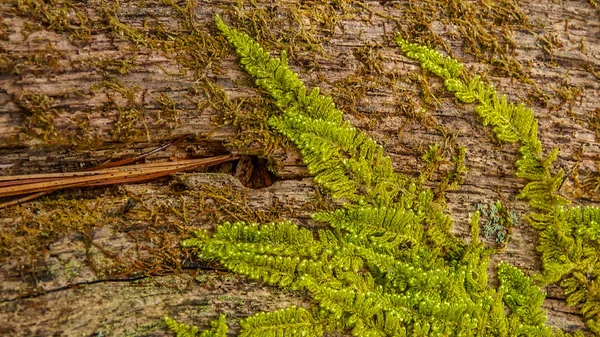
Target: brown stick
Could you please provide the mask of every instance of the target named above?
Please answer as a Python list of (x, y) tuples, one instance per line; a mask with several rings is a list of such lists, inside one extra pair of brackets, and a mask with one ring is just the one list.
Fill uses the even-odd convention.
[(179, 171), (202, 166), (214, 165), (237, 159), (232, 154), (215, 157), (171, 162), (154, 163), (134, 165), (83, 172), (63, 173), (40, 174), (5, 177), (1, 180), (7, 180), (8, 186), (0, 187), (0, 197), (4, 197), (73, 187), (110, 185), (109, 184), (147, 180), (166, 175)]

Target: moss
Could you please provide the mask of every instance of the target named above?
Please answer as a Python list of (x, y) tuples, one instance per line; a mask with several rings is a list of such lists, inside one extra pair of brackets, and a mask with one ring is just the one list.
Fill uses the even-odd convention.
[(259, 40), (278, 49), (288, 49), (291, 58), (295, 58), (298, 53), (308, 51), (322, 54), (324, 50), (322, 46), (325, 37), (315, 34), (316, 25), (321, 24), (329, 31), (333, 31), (339, 16), (334, 6), (325, 3), (307, 6), (290, 3), (273, 4), (267, 1), (252, 1), (246, 2), (240, 1), (234, 6), (230, 7), (227, 13), (232, 19), (238, 23), (241, 29), (254, 36)]
[[(151, 142), (151, 137), (145, 115), (145, 108), (140, 102), (140, 93), (142, 89), (137, 86), (127, 86), (116, 78), (112, 78), (98, 83), (90, 87), (90, 91), (105, 90), (108, 100), (103, 107), (104, 113), (111, 113), (116, 112), (115, 121), (110, 132), (113, 139), (126, 142), (145, 140)], [(119, 95), (117, 97), (113, 96), (115, 92)]]
[[(300, 150), (308, 170), (334, 198), (342, 198), (344, 206), (334, 211), (314, 213), (313, 219), (330, 225), (316, 234), (289, 221), (260, 225), (241, 222), (222, 224), (210, 235), (203, 231), (194, 232), (196, 237), (184, 241), (183, 246), (200, 249), (200, 259), (217, 260), (232, 271), (269, 284), (306, 292), (312, 296), (315, 306), (313, 312), (292, 307), (283, 311), (258, 314), (242, 321), (242, 334), (264, 334), (322, 336), (323, 330), (360, 335), (443, 335), (492, 334), (499, 332), (504, 335), (555, 335), (550, 327), (545, 326), (545, 316), (541, 306), (545, 296), (520, 270), (500, 263), (498, 275), (501, 284), (498, 289), (489, 288), (487, 275), (489, 251), (479, 241), (479, 212), (472, 218), (472, 243), (464, 244), (449, 232), (453, 222), (442, 214), (430, 191), (418, 189), (412, 180), (393, 171), (389, 157), (384, 157), (382, 147), (342, 119), (342, 113), (334, 107), (329, 97), (320, 96), (316, 89), (306, 96), (306, 87), (288, 67), (286, 57), (272, 58), (249, 36), (230, 28), (217, 16), (216, 25), (236, 50), (246, 71), (257, 78), (257, 85), (267, 91), (282, 111), (269, 120), (269, 125), (291, 139)], [(447, 85), (461, 72), (462, 66), (420, 46), (408, 46), (399, 38), (403, 51), (412, 57), (418, 58), (437, 74), (446, 75)], [(440, 145), (433, 145), (422, 158), (429, 163), (441, 162)], [(505, 140), (514, 140), (505, 124), (495, 130)], [(529, 111), (520, 111), (516, 123), (525, 129), (523, 115)], [(457, 162), (464, 162), (464, 150), (458, 156)], [(476, 96), (463, 94), (464, 101)], [(471, 91), (484, 86), (469, 85)], [(424, 216), (413, 222), (415, 214)], [(490, 94), (478, 94), (488, 100)], [(448, 274), (430, 274), (448, 270)], [(473, 306), (464, 310), (465, 303)]]
[(361, 75), (380, 76), (384, 71), (384, 61), (383, 57), (379, 51), (381, 48), (381, 46), (371, 45), (366, 45), (355, 49), (353, 53), (355, 58), (362, 64), (362, 68), (358, 70), (358, 74)]
[(179, 119), (181, 112), (177, 107), (177, 103), (168, 95), (165, 93), (160, 93), (160, 96), (154, 98), (159, 105), (161, 110), (158, 110), (157, 115), (156, 122), (161, 125), (167, 126), (171, 130), (181, 125)]
[(254, 96), (235, 99), (230, 99), (222, 88), (205, 79), (202, 83), (204, 88), (203, 92), (209, 104), (216, 110), (221, 112), (215, 123), (220, 126), (233, 126), (239, 129), (237, 133), (228, 140), (228, 145), (234, 148), (236, 152), (263, 156), (273, 152), (282, 142), (282, 137), (272, 134), (267, 127), (267, 119), (276, 111), (274, 106), (262, 96)]
[(453, 52), (440, 34), (435, 33), (431, 27), (432, 22), (439, 21), (452, 28), (445, 35), (451, 39), (460, 39), (463, 43), (463, 51), (475, 57), (478, 61), (490, 64), (501, 75), (514, 77), (525, 83), (532, 84), (524, 66), (513, 57), (517, 45), (513, 37), (513, 32), (519, 30), (530, 30), (531, 26), (526, 15), (516, 0), (505, 0), (486, 3), (458, 0), (445, 0), (443, 1), (431, 1), (409, 2), (405, 5), (392, 5), (404, 7), (404, 13), (400, 21), (400, 31), (404, 38), (432, 48), (442, 48), (452, 56)]
[(11, 35), (14, 31), (10, 26), (6, 19), (2, 19), (1, 21), (0, 19), (0, 40), (8, 40), (10, 33)]
[(572, 198), (577, 199), (587, 199), (594, 202), (600, 202), (600, 162), (595, 163), (597, 171), (587, 173), (580, 177), (580, 166), (582, 162), (582, 157), (585, 151), (585, 146), (581, 146), (580, 148), (575, 150), (571, 156), (576, 161), (573, 165), (570, 171), (570, 177), (573, 183), (570, 192)]
[(561, 99), (562, 100), (561, 104), (569, 103), (570, 104), (574, 103), (575, 100), (580, 97), (584, 90), (580, 87), (562, 83), (559, 87), (554, 89), (555, 91)]
[(548, 58), (550, 63), (555, 65), (554, 54), (554, 49), (560, 48), (564, 46), (557, 35), (552, 33), (547, 33), (537, 38), (537, 42), (544, 52)]
[(65, 55), (49, 42), (43, 49), (29, 52), (13, 53), (5, 57), (4, 56), (0, 57), (0, 69), (4, 71), (6, 74), (15, 75), (23, 75), (28, 74), (49, 76), (53, 72), (59, 70), (62, 65), (60, 61), (64, 59)]
[(40, 0), (11, 0), (18, 15), (39, 19), (49, 29), (61, 33), (66, 32), (71, 36), (73, 40), (86, 43), (91, 41), (91, 27), (88, 26), (89, 19), (82, 9), (68, 1), (59, 1), (61, 0), (47, 2)]
[(159, 322), (154, 322), (146, 324), (145, 324), (138, 327), (134, 329), (128, 329), (121, 333), (120, 336), (125, 337), (136, 337), (147, 336), (151, 333), (153, 332), (162, 331), (163, 327), (163, 325)]
[(372, 81), (367, 80), (365, 77), (356, 73), (352, 73), (343, 77), (344, 78), (331, 82), (324, 76), (320, 76), (319, 80), (325, 83), (327, 83), (333, 86), (332, 94), (335, 98), (336, 103), (340, 108), (354, 115), (360, 115), (357, 108), (366, 97), (368, 91), (375, 88), (376, 84)]
[(422, 102), (429, 106), (435, 107), (439, 106), (440, 102), (433, 90), (431, 85), (429, 82), (430, 78), (421, 73), (413, 72), (408, 75), (409, 79), (420, 88), (420, 97)]
[(588, 119), (587, 124), (588, 122), (588, 127), (595, 132), (596, 140), (596, 141), (600, 142), (600, 108), (597, 108), (588, 115)]
[[(155, 196), (140, 192), (133, 194), (122, 194), (110, 188), (59, 192), (23, 206), (13, 206), (2, 210), (3, 219), (10, 220), (0, 227), (0, 253), (1, 257), (37, 256), (60, 238), (68, 235), (73, 242), (79, 242), (85, 250), (82, 254), (87, 256), (87, 265), (67, 261), (62, 264), (62, 277), (69, 279), (76, 278), (83, 268), (90, 268), (98, 278), (109, 277), (126, 277), (172, 273), (182, 267), (182, 263), (194, 263), (190, 252), (181, 250), (180, 243), (190, 232), (199, 228), (208, 228), (210, 224), (229, 221), (269, 222), (281, 217), (291, 217), (293, 210), (283, 209), (275, 201), (271, 208), (255, 209), (248, 206), (248, 190), (228, 186), (215, 186), (201, 185), (191, 189), (181, 189), (180, 185), (176, 184)], [(94, 238), (94, 233), (102, 228), (114, 235), (112, 240), (123, 240), (121, 247), (129, 247), (137, 253), (124, 258), (115, 248), (114, 244), (108, 244)]]
[(131, 56), (125, 58), (117, 59), (109, 56), (95, 60), (92, 64), (93, 67), (102, 71), (106, 76), (115, 75), (124, 75), (129, 74), (131, 70), (135, 67), (139, 66), (136, 54), (132, 54)]
[(58, 110), (54, 107), (54, 103), (53, 99), (43, 94), (28, 92), (19, 92), (13, 96), (13, 100), (19, 107), (23, 109), (26, 115), (21, 128), (22, 134), (19, 135), (20, 140), (25, 142), (33, 140), (41, 141), (46, 143), (50, 142), (57, 137), (57, 132), (55, 126), (55, 120), (58, 115)]
[(149, 39), (141, 28), (134, 27), (131, 25), (121, 22), (118, 13), (119, 8), (117, 3), (111, 5), (106, 5), (100, 8), (104, 20), (113, 37), (120, 39), (125, 39), (130, 41), (137, 45), (153, 48), (157, 48), (159, 46), (154, 39)]
[(419, 169), (420, 173), (418, 179), (421, 184), (431, 185), (433, 191), (435, 196), (435, 200), (441, 204), (445, 204), (445, 192), (457, 189), (459, 185), (463, 183), (465, 174), (469, 171), (465, 164), (466, 147), (457, 144), (456, 134), (448, 135), (443, 134), (444, 144), (433, 143), (423, 152), (421, 158), (425, 164)]
[[(164, 0), (162, 4), (152, 3), (173, 20), (149, 16), (142, 22), (133, 22), (136, 16), (128, 16), (129, 8), (104, 4), (100, 9), (94, 1), (88, 6), (78, 2), (19, 1), (19, 6), (27, 6), (19, 15), (28, 16), (40, 22), (48, 29), (69, 34), (74, 41), (86, 41), (85, 34), (109, 34), (120, 48), (130, 48), (131, 55), (159, 52), (176, 62), (181, 72), (165, 75), (197, 80), (187, 88), (191, 97), (198, 97), (199, 108), (211, 107), (224, 113), (217, 122), (222, 126), (235, 125), (240, 131), (228, 143), (237, 151), (263, 155), (271, 152), (282, 140), (269, 132), (265, 122), (275, 108), (259, 93), (253, 92), (251, 97), (228, 99), (224, 90), (219, 85), (222, 59), (230, 55), (221, 38), (216, 37), (210, 24), (199, 22), (195, 1), (176, 2)], [(515, 2), (507, 1), (492, 4), (464, 1), (389, 2), (384, 5), (407, 7), (406, 17), (398, 21), (406, 34), (429, 45), (442, 47), (451, 52), (447, 42), (456, 39), (463, 43), (463, 49), (477, 59), (489, 63), (498, 75), (512, 76), (526, 82), (527, 66), (515, 62), (511, 54), (515, 47), (511, 31), (521, 28), (527, 29), (526, 19)], [(343, 20), (370, 20), (364, 14), (380, 15), (388, 20), (394, 19), (384, 13), (377, 14), (366, 6), (345, 1), (319, 4), (296, 4), (261, 1), (241, 2), (225, 9), (231, 20), (272, 49), (290, 49), (292, 64), (314, 71), (319, 71), (319, 60), (327, 58), (327, 43), (332, 37), (341, 38)], [(357, 116), (369, 115), (374, 124), (366, 127), (375, 128), (378, 117), (389, 113), (364, 106), (367, 93), (379, 87), (391, 88), (392, 94), (385, 93), (397, 101), (393, 111), (407, 117), (407, 123), (420, 123), (426, 128), (437, 132), (436, 168), (432, 174), (441, 180), (436, 191), (443, 191), (460, 180), (464, 167), (464, 154), (453, 135), (443, 128), (423, 107), (436, 106), (438, 99), (443, 99), (435, 89), (437, 82), (416, 78), (415, 83), (421, 87), (421, 99), (404, 97), (412, 93), (399, 90), (393, 73), (385, 69), (381, 61), (386, 51), (385, 45), (374, 44), (352, 50), (360, 66), (355, 73), (333, 83), (332, 94), (340, 107)], [(143, 62), (132, 56), (115, 60), (108, 58), (98, 61), (99, 72), (105, 78), (93, 88), (106, 92), (108, 102), (104, 107), (104, 114), (114, 117), (115, 123), (111, 133), (113, 139), (128, 142), (150, 140), (154, 126), (147, 125), (145, 115), (151, 108), (139, 102), (143, 93), (139, 88), (129, 87), (121, 76), (131, 74)], [(277, 218), (278, 210), (261, 213), (252, 212), (241, 202), (234, 202), (244, 196), (219, 189), (208, 193), (221, 198), (212, 206), (200, 202), (208, 194), (187, 191), (181, 195), (187, 202), (170, 207), (136, 206), (126, 211), (122, 219), (158, 225), (166, 223), (168, 216), (176, 219), (175, 225), (185, 229), (198, 218), (211, 224), (229, 220), (260, 221)], [(39, 74), (47, 74), (49, 69), (61, 67), (60, 60), (32, 55), (33, 59), (0, 59), (0, 68), (15, 74), (35, 71)], [(156, 105), (157, 124), (169, 128), (177, 127), (182, 104), (178, 97), (153, 92), (151, 104)], [(168, 245), (180, 234), (169, 226), (170, 237), (161, 248), (152, 252), (164, 256), (160, 263), (140, 265), (140, 269), (165, 271), (178, 263), (176, 249)], [(435, 33), (432, 24), (439, 20), (457, 25), (457, 31), (443, 36)], [(89, 121), (84, 114), (73, 121), (83, 133), (90, 128)], [(94, 12), (98, 7), (100, 15), (72, 19), (72, 13)], [(548, 95), (537, 90), (534, 94), (539, 102), (549, 102)], [(52, 231), (39, 236), (40, 242), (53, 237)], [(61, 18), (66, 8), (71, 18)], [(564, 96), (577, 93), (567, 89)], [(9, 235), (2, 238), (8, 247)], [(58, 4), (56, 9), (51, 8), (50, 3)], [(316, 201), (305, 207), (315, 207)], [(249, 81), (244, 77), (238, 82)], [(94, 9), (86, 12), (86, 6)], [(120, 215), (110, 219), (121, 219)], [(142, 0), (139, 5), (147, 6)]]

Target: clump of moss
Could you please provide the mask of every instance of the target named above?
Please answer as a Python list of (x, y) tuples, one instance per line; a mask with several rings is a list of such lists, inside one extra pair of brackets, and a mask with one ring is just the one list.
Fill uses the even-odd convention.
[(177, 107), (177, 104), (175, 100), (167, 94), (163, 92), (158, 97), (154, 97), (155, 101), (159, 104), (160, 108), (157, 113), (156, 123), (158, 124), (167, 126), (171, 130), (175, 128), (181, 124), (179, 119), (181, 112)]
[(420, 171), (418, 180), (422, 184), (430, 184), (435, 181), (432, 187), (437, 202), (444, 203), (445, 199), (445, 192), (456, 189), (463, 181), (464, 175), (469, 171), (465, 164), (466, 148), (456, 143), (456, 135), (449, 136), (444, 134), (443, 136), (445, 141), (443, 144), (437, 143), (430, 144), (421, 157), (425, 165)]
[(90, 229), (104, 223), (103, 221), (110, 219), (105, 212), (111, 208), (111, 200), (102, 198), (85, 202), (73, 199), (54, 198), (56, 199), (43, 199), (27, 206), (14, 206), (3, 210), (3, 216), (14, 221), (10, 224), (2, 227), (0, 235), (2, 239), (0, 246), (0, 255), (9, 256), (18, 252), (29, 252), (33, 254), (53, 242), (61, 235), (71, 232), (85, 233)]
[(595, 133), (596, 137), (596, 141), (600, 141), (600, 108), (598, 108), (591, 112), (588, 116), (588, 127), (592, 129)]
[(366, 45), (355, 49), (353, 53), (355, 58), (361, 63), (362, 67), (358, 71), (358, 75), (367, 75), (376, 76), (381, 75), (384, 71), (384, 59), (380, 52), (381, 46), (373, 45)]
[(44, 48), (35, 51), (18, 53), (19, 54), (11, 54), (5, 57), (0, 55), (0, 70), (7, 74), (16, 75), (32, 74), (37, 75), (48, 75), (60, 68), (61, 62), (65, 57), (64, 53), (60, 51), (52, 44), (48, 43)]
[(59, 0), (47, 2), (40, 0), (13, 0), (14, 9), (18, 15), (31, 17), (41, 21), (48, 29), (61, 33), (66, 31), (71, 37), (75, 41), (87, 43), (91, 42), (91, 35), (92, 29), (89, 24), (89, 18), (81, 6), (77, 6), (69, 1)]
[(0, 40), (8, 40), (9, 35), (13, 32), (13, 29), (11, 29), (9, 24), (7, 23), (5, 19), (1, 20), (0, 21)]
[(28, 92), (19, 92), (13, 96), (13, 101), (24, 110), (26, 116), (21, 128), (22, 134), (20, 135), (21, 141), (29, 141), (33, 139), (38, 141), (49, 142), (57, 137), (57, 131), (55, 125), (55, 120), (58, 115), (58, 111), (54, 106), (54, 100), (50, 97), (43, 94)]
[[(110, 113), (116, 111), (116, 120), (110, 132), (113, 139), (121, 141), (146, 140), (150, 143), (151, 137), (145, 115), (145, 108), (139, 101), (139, 95), (141, 88), (137, 86), (127, 86), (116, 78), (103, 81), (90, 87), (92, 91), (103, 89), (106, 93), (108, 99), (103, 108), (106, 113)], [(117, 93), (120, 97), (115, 97), (113, 93)], [(123, 104), (122, 100), (126, 101)]]
[(551, 64), (555, 64), (554, 55), (554, 49), (560, 48), (564, 46), (556, 34), (548, 33), (536, 38), (539, 45), (545, 53), (549, 60)]
[(403, 5), (393, 4), (393, 6), (404, 6), (403, 20), (399, 20), (401, 33), (404, 38), (432, 48), (442, 48), (452, 55), (452, 51), (449, 46), (432, 27), (432, 23), (439, 21), (454, 29), (445, 34), (450, 38), (462, 40), (464, 52), (473, 56), (479, 61), (492, 65), (496, 71), (503, 75), (514, 77), (525, 83), (533, 84), (521, 63), (514, 58), (514, 52), (517, 46), (512, 34), (516, 30), (530, 30), (531, 26), (524, 11), (520, 8), (518, 1), (512, 0), (497, 1), (484, 4), (477, 2), (458, 0), (446, 0), (442, 1), (431, 1), (409, 2)]

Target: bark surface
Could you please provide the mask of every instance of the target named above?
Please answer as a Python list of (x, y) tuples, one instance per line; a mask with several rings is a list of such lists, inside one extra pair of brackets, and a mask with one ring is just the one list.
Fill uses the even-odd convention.
[[(212, 20), (215, 13), (225, 13), (225, 19), (247, 31), (275, 55), (282, 48), (290, 50), (290, 65), (310, 87), (318, 86), (346, 112), (346, 118), (382, 143), (398, 171), (415, 177), (428, 168), (421, 155), (434, 143), (440, 144), (442, 161), (432, 169), (430, 186), (439, 192), (458, 146), (466, 146), (468, 171), (456, 189), (444, 192), (448, 209), (456, 223), (455, 232), (467, 238), (469, 214), (478, 206), (501, 200), (520, 217), (527, 213), (527, 205), (515, 197), (525, 182), (514, 177), (517, 147), (500, 145), (468, 105), (457, 105), (436, 79), (424, 76), (416, 64), (403, 56), (391, 40), (393, 31), (414, 29), (417, 23), (404, 21), (410, 6), (392, 1), (341, 2), (336, 6), (291, 1), (240, 5), (230, 1), (120, 1), (118, 7), (93, 0), (82, 2), (9, 1), (0, 5), (0, 175), (78, 171), (111, 160), (135, 156), (186, 134), (188, 138), (150, 157), (146, 161), (204, 157), (229, 153), (244, 155), (243, 160), (140, 184), (65, 190), (0, 211), (0, 322), (0, 336), (169, 336), (162, 322), (163, 315), (203, 327), (220, 313), (226, 313), (235, 332), (236, 320), (255, 313), (308, 302), (308, 298), (253, 282), (195, 259), (194, 252), (181, 249), (179, 243), (197, 228), (209, 229), (226, 221), (268, 222), (284, 218), (309, 227), (320, 226), (309, 219), (313, 210), (336, 205), (316, 189), (294, 149), (269, 136), (262, 121), (273, 109), (240, 69), (223, 39), (217, 36)], [(520, 1), (528, 23), (483, 31), (491, 36), (474, 36), (441, 10), (423, 28), (475, 72), (480, 73), (512, 100), (524, 102), (535, 109), (544, 149), (560, 148), (556, 166), (568, 173), (560, 192), (580, 205), (600, 205), (600, 12), (590, 1)], [(541, 265), (535, 249), (537, 233), (523, 220), (514, 229), (506, 249), (493, 258), (508, 261), (533, 274)], [(559, 287), (549, 287), (545, 304), (551, 325), (571, 331), (585, 327), (575, 308), (567, 307)], [(520, 72), (469, 51), (469, 37), (485, 39), (509, 35), (508, 60), (519, 63)], [(473, 9), (480, 1), (448, 1), (448, 12), (458, 3)], [(262, 158), (267, 147), (272, 163)]]

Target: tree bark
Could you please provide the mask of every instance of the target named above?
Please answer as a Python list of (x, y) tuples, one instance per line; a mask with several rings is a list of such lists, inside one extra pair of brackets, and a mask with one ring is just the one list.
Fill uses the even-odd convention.
[[(79, 171), (104, 162), (137, 155), (186, 134), (187, 139), (145, 160), (152, 161), (213, 156), (230, 152), (246, 156), (242, 161), (137, 184), (65, 190), (0, 211), (0, 322), (0, 335), (71, 336), (168, 336), (161, 318), (168, 315), (180, 321), (204, 327), (220, 313), (226, 313), (235, 332), (237, 319), (259, 312), (309, 302), (309, 298), (251, 281), (195, 259), (194, 252), (180, 248), (180, 242), (197, 229), (209, 230), (226, 221), (268, 222), (286, 218), (306, 227), (321, 226), (309, 219), (314, 210), (336, 204), (321, 193), (306, 173), (297, 151), (267, 133), (263, 117), (276, 110), (256, 89), (213, 26), (213, 15), (220, 12), (235, 27), (241, 27), (275, 55), (284, 47), (290, 52), (290, 64), (309, 88), (318, 86), (346, 112), (345, 118), (367, 131), (385, 147), (397, 171), (415, 177), (428, 168), (421, 156), (434, 142), (440, 145), (442, 160), (431, 171), (430, 187), (439, 193), (458, 146), (466, 147), (468, 172), (457, 188), (444, 193), (458, 235), (468, 239), (469, 214), (478, 206), (500, 200), (521, 217), (527, 213), (527, 204), (515, 198), (525, 182), (514, 177), (518, 148), (499, 144), (468, 105), (458, 105), (435, 78), (424, 77), (416, 64), (403, 56), (391, 39), (395, 30), (411, 31), (416, 24), (405, 21), (413, 6), (393, 1), (340, 2), (336, 5), (290, 1), (239, 5), (232, 1), (120, 1), (118, 6), (94, 1), (11, 1), (0, 5), (0, 175)], [(422, 28), (474, 72), (482, 74), (502, 93), (533, 108), (539, 121), (540, 136), (546, 152), (558, 146), (560, 154), (555, 166), (568, 174), (559, 192), (577, 204), (599, 205), (600, 196), (600, 12), (590, 1), (574, 0), (519, 2), (528, 22), (481, 30), (494, 37), (508, 35), (514, 44), (505, 58), (522, 66), (521, 74), (469, 50), (469, 34), (447, 14), (459, 6), (480, 11), (481, 2), (452, 1), (430, 13), (431, 22)], [(494, 256), (492, 265), (503, 259), (533, 274), (541, 267), (536, 250), (537, 232), (522, 218), (504, 250)], [(551, 325), (571, 331), (585, 328), (576, 308), (567, 307), (559, 287), (549, 287), (545, 304)], [(491, 16), (481, 22), (494, 24)], [(274, 173), (266, 172), (272, 163)]]

